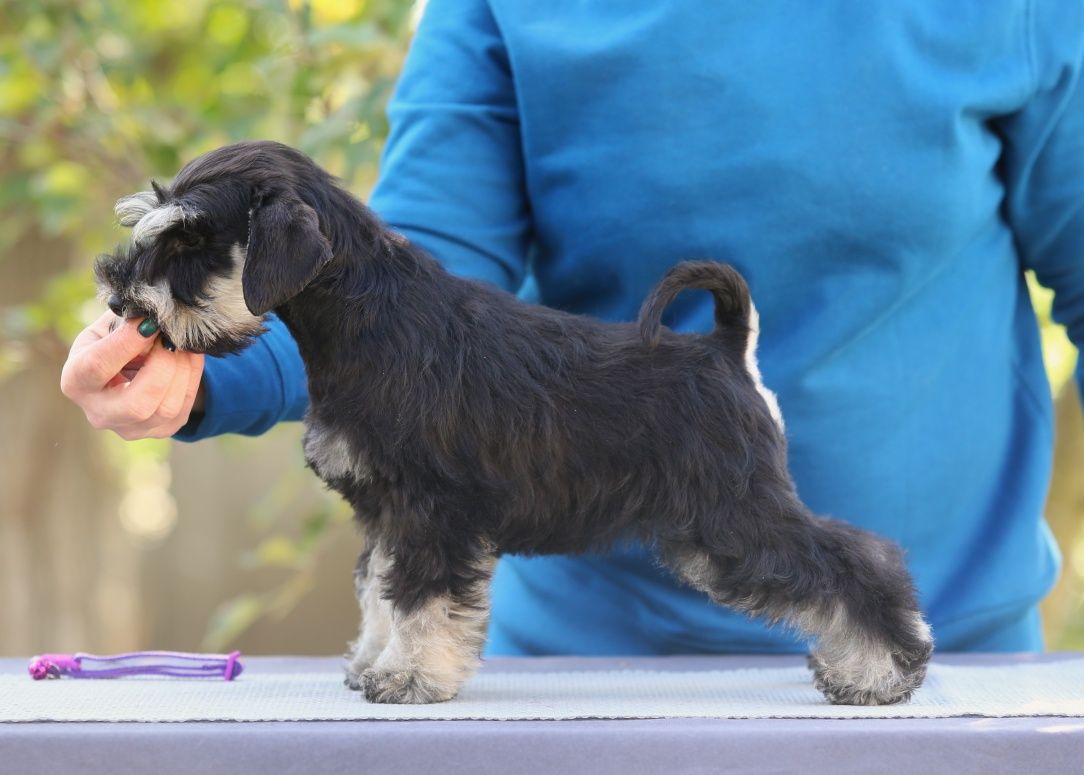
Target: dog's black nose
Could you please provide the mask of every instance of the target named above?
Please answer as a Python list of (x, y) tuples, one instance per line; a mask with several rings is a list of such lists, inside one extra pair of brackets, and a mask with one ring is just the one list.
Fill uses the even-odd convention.
[(107, 305), (114, 314), (119, 317), (123, 317), (123, 301), (115, 294), (110, 296), (107, 302)]

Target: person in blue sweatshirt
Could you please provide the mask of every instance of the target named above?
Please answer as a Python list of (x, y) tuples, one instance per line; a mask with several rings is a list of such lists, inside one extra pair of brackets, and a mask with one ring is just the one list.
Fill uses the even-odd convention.
[[(1057, 576), (1059, 556), (1042, 514), (1052, 457), (1052, 404), (1024, 271), (1055, 290), (1054, 315), (1079, 347), (1084, 333), (1084, 2), (1034, 2), (807, 3), (798, 1), (600, 4), (561, 0), (429, 0), (389, 110), (391, 130), (371, 206), (391, 225), (457, 273), (531, 296), (541, 303), (611, 321), (634, 320), (643, 297), (670, 265), (691, 258), (731, 262), (747, 278), (761, 317), (760, 366), (785, 415), (791, 466), (802, 499), (816, 512), (851, 521), (902, 543), (941, 650), (1024, 651), (1042, 648), (1038, 604)], [(643, 548), (629, 543), (602, 555), (503, 558), (495, 580), (489, 654), (637, 654), (799, 651), (793, 636), (720, 609), (658, 568)], [(223, 433), (260, 434), (278, 421), (300, 419), (306, 407), (306, 378), (295, 346), (280, 322), (242, 355), (213, 358), (155, 348), (123, 370), (147, 345), (133, 323), (107, 333), (108, 314), (78, 338), (66, 367), (65, 390), (96, 424), (131, 438), (172, 435), (187, 442)], [(710, 330), (713, 310), (708, 294), (689, 294), (672, 308), (666, 322), (679, 332)]]

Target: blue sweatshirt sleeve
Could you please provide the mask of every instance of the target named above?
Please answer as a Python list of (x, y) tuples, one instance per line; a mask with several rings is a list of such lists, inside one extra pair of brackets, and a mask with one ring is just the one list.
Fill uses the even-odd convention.
[[(507, 52), (485, 0), (430, 0), (420, 24), (388, 111), (391, 129), (370, 206), (391, 226), (435, 256), (454, 274), (489, 282), (510, 292), (520, 287), (526, 274), (529, 221), (516, 99)], [(194, 418), (173, 437), (190, 442), (225, 433), (259, 435), (281, 420), (300, 420), (307, 405), (306, 375), (296, 345), (281, 321), (271, 318), (267, 333), (239, 355), (205, 360), (205, 413)]]
[(206, 358), (203, 379), (205, 391), (205, 412), (194, 416), (173, 438), (183, 441), (194, 441), (226, 433), (260, 435), (281, 420), (301, 420), (308, 403), (307, 382), (303, 364), (295, 342), (283, 323), (273, 315), (266, 322), (267, 332), (256, 339), (252, 346), (237, 355)]
[(510, 62), (501, 34), (485, 0), (429, 0), (387, 111), (391, 126), (378, 181), (369, 205), (389, 224), (435, 256), (453, 274), (487, 281), (510, 292), (519, 288), (525, 278), (530, 229), (519, 118)]
[[(1008, 191), (1006, 211), (1025, 267), (1034, 270), (1040, 283), (1054, 291), (1052, 317), (1067, 328), (1068, 336), (1078, 349), (1084, 346), (1084, 79), (1084, 1), (1032, 4), (1029, 49), (1031, 64), (1031, 95), (1024, 108), (1001, 121), (1000, 128), (1005, 143), (1003, 168)], [(1084, 392), (1084, 369), (1078, 365), (1076, 375), (1079, 388)]]

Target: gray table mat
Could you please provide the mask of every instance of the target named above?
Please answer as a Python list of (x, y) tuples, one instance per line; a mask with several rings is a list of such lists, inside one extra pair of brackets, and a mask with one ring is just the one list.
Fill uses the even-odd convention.
[(104, 681), (66, 680), (35, 682), (4, 664), (0, 677), (0, 721), (99, 721), (124, 722), (479, 719), (514, 720), (696, 718), (764, 719), (901, 718), (1084, 716), (1084, 658), (1053, 661), (978, 665), (933, 663), (926, 684), (908, 705), (865, 707), (831, 706), (812, 688), (809, 671), (796, 665), (707, 670), (623, 669), (592, 670), (582, 664), (575, 670), (502, 669), (481, 671), (452, 702), (423, 706), (372, 705), (342, 687), (340, 672), (325, 669), (287, 671), (263, 669), (257, 659), (237, 682), (134, 679)]

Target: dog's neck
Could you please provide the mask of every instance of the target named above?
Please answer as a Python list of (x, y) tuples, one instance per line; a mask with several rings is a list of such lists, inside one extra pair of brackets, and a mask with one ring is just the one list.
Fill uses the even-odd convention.
[(321, 230), (331, 244), (336, 264), (349, 265), (361, 263), (367, 258), (380, 253), (390, 233), (373, 211), (350, 193), (332, 184), (323, 190), (320, 198), (327, 204), (318, 210)]
[(275, 310), (296, 340), (309, 376), (310, 394), (314, 401), (332, 387), (344, 369), (383, 369), (400, 359), (400, 352), (418, 352), (417, 344), (405, 340), (425, 335), (424, 331), (445, 325), (451, 307), (440, 279), (448, 275), (434, 259), (385, 227), (366, 207), (345, 192), (336, 209), (321, 227), (332, 243), (334, 257), (317, 278), (296, 296)]

